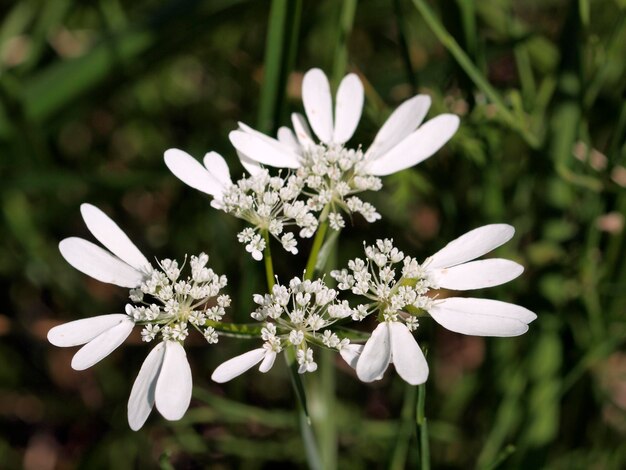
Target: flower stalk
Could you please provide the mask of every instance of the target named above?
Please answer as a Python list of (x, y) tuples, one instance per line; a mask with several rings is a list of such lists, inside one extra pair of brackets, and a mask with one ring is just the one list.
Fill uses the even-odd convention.
[(318, 257), (324, 241), (329, 224), (327, 216), (331, 207), (326, 206), (320, 216), (320, 223), (316, 234), (313, 243), (309, 257), (306, 266), (306, 271), (304, 275), (304, 280), (312, 280), (314, 276)]
[(267, 230), (263, 230), (262, 234), (266, 244), (265, 249), (263, 253), (264, 262), (266, 274), (266, 279), (268, 287), (268, 291), (271, 292), (275, 282), (273, 263), (271, 252), (270, 243), (270, 238)]
[(430, 470), (430, 462), (429, 439), (427, 418), (425, 416), (425, 408), (426, 388), (425, 383), (418, 386), (418, 396), (416, 414), (416, 421), (418, 429), (420, 454), (421, 470)]

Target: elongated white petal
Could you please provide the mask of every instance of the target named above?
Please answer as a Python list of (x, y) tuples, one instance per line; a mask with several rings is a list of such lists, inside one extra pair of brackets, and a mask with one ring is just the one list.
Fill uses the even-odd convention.
[(390, 322), (389, 325), (391, 340), (392, 357), (394, 366), (397, 372), (403, 380), (412, 385), (416, 385), (424, 383), (427, 379), (429, 371), (428, 365), (421, 349), (412, 334), (404, 324), (399, 322)]
[(240, 162), (246, 171), (251, 175), (255, 175), (259, 174), (263, 170), (260, 164), (256, 161), (248, 157), (240, 151), (236, 150), (236, 152), (239, 158)]
[(61, 347), (70, 347), (84, 344), (92, 340), (99, 335), (129, 318), (126, 314), (109, 314), (74, 321), (54, 327), (48, 333), (47, 337), (51, 344)]
[(134, 288), (140, 285), (144, 277), (144, 273), (132, 267), (102, 248), (86, 240), (74, 237), (70, 237), (59, 242), (59, 249), (62, 255), (68, 263), (78, 270), (100, 281), (117, 285), (123, 287)]
[(108, 217), (105, 213), (95, 206), (84, 203), (80, 208), (82, 216), (88, 228), (95, 238), (99, 241), (115, 255), (123, 261), (136, 269), (140, 271), (148, 272), (152, 269), (149, 262), (145, 257), (113, 220)]
[(367, 167), (368, 172), (377, 176), (385, 176), (411, 167), (421, 162), (431, 156), (443, 146), (454, 134), (458, 128), (459, 120), (457, 116), (449, 114), (442, 114), (430, 120), (415, 131), (386, 153), (369, 163)]
[(203, 161), (204, 165), (208, 171), (215, 179), (221, 183), (222, 190), (228, 187), (232, 184), (229, 168), (224, 158), (216, 152), (212, 151), (205, 154)]
[(205, 155), (203, 161), (205, 167), (208, 172), (219, 184), (215, 188), (214, 198), (211, 202), (211, 205), (216, 208), (221, 209), (223, 205), (223, 195), (227, 188), (233, 184), (230, 175), (228, 165), (222, 156), (215, 152), (210, 152)]
[(382, 322), (375, 328), (363, 349), (360, 357), (357, 363), (356, 370), (358, 378), (365, 382), (371, 382), (378, 379), (383, 375), (389, 364), (391, 359), (391, 348), (388, 322)]
[(278, 130), (277, 134), (277, 138), (280, 143), (290, 148), (293, 152), (298, 153), (300, 152), (301, 148), (300, 144), (297, 139), (293, 131), (289, 128), (285, 126), (281, 126)]
[(263, 133), (256, 130), (242, 122), (238, 122), (241, 131), (247, 134), (252, 135), (258, 138), (271, 147), (275, 149), (276, 152), (285, 152), (291, 155), (291, 158), (296, 158), (299, 162), (299, 148), (295, 148), (291, 145), (285, 143), (278, 139), (275, 139)]
[(521, 335), (528, 330), (528, 323), (536, 319), (536, 315), (523, 307), (514, 304), (488, 299), (464, 298), (448, 298), (436, 303), (429, 311), (434, 320), (448, 330), (468, 335), (508, 337)]
[(325, 74), (320, 69), (315, 68), (310, 70), (305, 74), (302, 85), (302, 98), (306, 114), (311, 127), (321, 142), (328, 143), (332, 143), (333, 131), (332, 101), (329, 82)]
[(211, 175), (201, 163), (190, 155), (178, 149), (170, 149), (165, 152), (164, 157), (165, 164), (174, 175), (189, 186), (200, 191), (215, 197), (221, 195), (223, 190), (221, 182)]
[(267, 373), (272, 367), (275, 361), (277, 353), (274, 351), (267, 351), (264, 358), (259, 367), (259, 371), (263, 373)]
[(227, 382), (242, 374), (264, 359), (266, 350), (263, 348), (259, 348), (247, 352), (241, 355), (235, 357), (223, 363), (216, 368), (211, 377), (215, 382), (222, 383)]
[(489, 259), (469, 262), (448, 268), (440, 268), (429, 272), (436, 285), (443, 288), (458, 290), (467, 290), (483, 288), (495, 286), (508, 282), (518, 277), (523, 272), (524, 268), (514, 261), (503, 259)]
[(309, 148), (315, 145), (312, 135), (305, 118), (302, 114), (298, 113), (292, 113), (291, 118), (296, 137), (300, 145), (304, 148)]
[(128, 316), (116, 325), (97, 336), (80, 349), (73, 357), (71, 364), (72, 368), (76, 370), (83, 370), (90, 367), (108, 355), (120, 345), (121, 345), (130, 334), (135, 324)]
[(515, 233), (515, 229), (511, 226), (507, 224), (490, 224), (472, 230), (449, 243), (443, 248), (428, 259), (425, 263), (429, 272), (441, 268), (447, 268), (461, 264), (479, 257), (491, 251), (505, 243), (511, 239)]
[(354, 369), (356, 369), (357, 363), (365, 345), (355, 344), (349, 344), (341, 348), (340, 353), (341, 356), (348, 365)]
[(356, 74), (348, 74), (343, 79), (337, 91), (335, 107), (335, 119), (333, 139), (334, 143), (345, 143), (352, 137), (361, 117), (364, 99), (363, 85)]
[(235, 148), (249, 158), (263, 164), (279, 168), (297, 168), (301, 166), (297, 155), (286, 146), (281, 144), (277, 140), (275, 144), (270, 144), (264, 139), (256, 135), (236, 130), (229, 133), (229, 139)]
[(162, 342), (153, 348), (144, 361), (133, 385), (127, 407), (128, 421), (131, 429), (135, 431), (141, 428), (147, 419), (154, 405), (157, 379), (161, 368), (165, 351), (165, 344)]
[(427, 95), (417, 95), (402, 103), (389, 117), (378, 132), (372, 144), (365, 154), (366, 159), (374, 160), (383, 155), (397, 145), (419, 126), (423, 120), (431, 104), (431, 98)]
[(180, 343), (173, 341), (165, 341), (165, 351), (162, 366), (157, 381), (155, 391), (155, 401), (156, 407), (163, 417), (171, 421), (181, 419), (188, 408), (190, 403), (192, 391), (192, 378), (191, 371), (184, 348)]

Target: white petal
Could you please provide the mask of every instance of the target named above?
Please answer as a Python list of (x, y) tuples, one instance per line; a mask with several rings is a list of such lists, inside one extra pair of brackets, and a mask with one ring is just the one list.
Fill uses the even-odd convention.
[(511, 239), (515, 232), (515, 228), (507, 224), (490, 224), (472, 230), (449, 243), (442, 249), (425, 261), (426, 266), (429, 272), (439, 268), (448, 268), (477, 258), (491, 251), (505, 243)]
[(329, 82), (325, 74), (319, 68), (315, 68), (308, 71), (303, 78), (302, 89), (302, 98), (306, 114), (311, 127), (319, 139), (323, 142), (328, 144), (332, 142), (333, 132), (332, 101)]
[(389, 151), (367, 165), (367, 171), (373, 175), (384, 176), (409, 168), (425, 160), (437, 151), (452, 137), (458, 128), (459, 119), (456, 115), (442, 114), (430, 120), (403, 140)]
[(99, 241), (115, 255), (123, 261), (136, 269), (140, 271), (148, 272), (152, 269), (149, 262), (145, 257), (113, 220), (108, 217), (105, 213), (98, 208), (90, 204), (82, 204), (80, 208), (82, 216), (88, 228), (95, 238)]
[(341, 356), (348, 365), (354, 369), (356, 369), (357, 363), (365, 345), (357, 344), (349, 344), (341, 348), (340, 353)]
[(90, 367), (108, 355), (120, 345), (121, 345), (130, 334), (135, 324), (128, 316), (116, 325), (100, 334), (84, 346), (73, 356), (71, 364), (72, 368), (76, 370), (84, 370)]
[(163, 417), (171, 421), (181, 419), (188, 408), (190, 403), (192, 391), (192, 378), (191, 371), (184, 348), (180, 343), (172, 341), (165, 341), (165, 351), (162, 366), (157, 381), (155, 391), (155, 401), (156, 407)]
[(248, 157), (240, 151), (236, 150), (236, 152), (239, 158), (240, 162), (244, 168), (249, 174), (253, 176), (259, 174), (263, 170), (258, 162)]
[(305, 118), (302, 114), (298, 113), (292, 113), (291, 117), (296, 137), (301, 147), (309, 148), (315, 145), (312, 135)]
[(245, 132), (247, 134), (252, 135), (263, 141), (274, 149), (274, 151), (284, 153), (288, 153), (292, 159), (295, 158), (299, 163), (300, 159), (299, 153), (300, 151), (299, 147), (295, 148), (292, 145), (288, 144), (264, 134), (254, 129), (242, 122), (238, 122), (241, 131)]
[(259, 371), (263, 373), (267, 373), (272, 367), (275, 361), (277, 353), (273, 351), (267, 351), (264, 358), (259, 367)]
[(297, 154), (301, 151), (300, 144), (297, 139), (293, 131), (289, 127), (283, 126), (278, 129), (277, 136), (278, 141), (282, 144), (288, 147)]
[(421, 349), (412, 334), (404, 324), (399, 322), (390, 322), (389, 324), (391, 339), (391, 344), (393, 363), (396, 370), (400, 377), (408, 383), (412, 385), (422, 384), (427, 380), (429, 371), (428, 365)]
[(128, 403), (128, 421), (131, 429), (135, 431), (141, 428), (147, 419), (154, 405), (156, 384), (162, 364), (165, 351), (165, 344), (162, 342), (155, 346), (144, 361), (133, 385)]
[(360, 119), (362, 111), (364, 98), (363, 86), (360, 80), (356, 74), (348, 74), (343, 79), (339, 87), (336, 95), (335, 112), (335, 120), (333, 140), (336, 143), (345, 143), (351, 138), (355, 131)]
[(84, 344), (92, 340), (102, 333), (129, 318), (126, 314), (109, 314), (74, 321), (52, 328), (48, 333), (47, 337), (51, 344), (61, 347), (70, 347)]
[(469, 290), (490, 287), (500, 285), (510, 281), (518, 277), (523, 272), (524, 268), (516, 262), (504, 259), (489, 259), (485, 260), (474, 261), (447, 268), (442, 268), (434, 270), (428, 270), (436, 285), (443, 288), (458, 290)]
[(427, 95), (417, 95), (402, 103), (389, 117), (378, 132), (372, 144), (366, 153), (366, 158), (373, 160), (386, 153), (403, 140), (421, 124), (431, 104), (431, 98)]
[(228, 360), (217, 367), (211, 377), (215, 382), (222, 383), (229, 381), (245, 372), (264, 359), (266, 350), (262, 348), (252, 350)]
[(243, 131), (230, 131), (229, 138), (233, 146), (247, 157), (260, 163), (279, 168), (298, 168), (301, 166), (297, 155), (286, 146), (277, 141), (273, 144), (255, 134), (250, 134)]
[(358, 378), (365, 382), (371, 382), (378, 379), (383, 375), (389, 364), (391, 359), (391, 347), (389, 333), (389, 327), (387, 322), (381, 322), (374, 330), (371, 336), (366, 343), (358, 360), (356, 370)]
[(228, 166), (224, 158), (216, 152), (212, 151), (205, 155), (203, 161), (204, 165), (208, 171), (217, 181), (221, 183), (222, 190), (232, 185), (232, 182)]
[(433, 319), (448, 330), (468, 335), (508, 337), (521, 335), (528, 330), (527, 324), (536, 319), (536, 315), (523, 307), (514, 304), (488, 299), (462, 298), (448, 298), (436, 303), (429, 311)]
[(70, 237), (59, 242), (59, 249), (62, 255), (69, 264), (80, 271), (100, 281), (117, 285), (123, 287), (134, 288), (140, 285), (144, 277), (143, 273), (132, 267), (102, 248), (86, 240), (74, 237)]
[(213, 196), (221, 195), (223, 191), (221, 182), (209, 173), (202, 164), (190, 155), (178, 149), (168, 149), (164, 155), (164, 160), (166, 165), (173, 174), (182, 181), (189, 186), (200, 191)]

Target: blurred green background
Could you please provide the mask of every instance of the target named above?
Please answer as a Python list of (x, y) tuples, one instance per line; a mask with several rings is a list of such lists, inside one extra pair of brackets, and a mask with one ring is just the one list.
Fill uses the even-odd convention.
[[(265, 376), (254, 371), (223, 387), (208, 378), (219, 361), (250, 348), (250, 343), (225, 338), (211, 348), (197, 338), (186, 343), (197, 387), (191, 408), (182, 422), (168, 423), (155, 413), (140, 432), (129, 431), (125, 413), (130, 388), (148, 348), (135, 336), (103, 362), (84, 372), (70, 370), (71, 351), (52, 347), (44, 339), (49, 328), (60, 322), (123, 310), (125, 290), (100, 283), (72, 269), (60, 256), (56, 244), (67, 235), (91, 238), (80, 218), (79, 205), (87, 201), (109, 212), (148, 257), (178, 257), (207, 250), (215, 270), (229, 275), (233, 321), (248, 322), (252, 292), (264, 292), (263, 272), (235, 240), (240, 222), (208, 207), (208, 199), (175, 179), (162, 163), (163, 150), (178, 146), (199, 158), (210, 149), (223, 153), (236, 176), (242, 171), (226, 137), (240, 120), (270, 133), (288, 122), (289, 112), (302, 110), (299, 93), (303, 71), (316, 66), (326, 70), (335, 87), (345, 72), (357, 72), (366, 84), (366, 108), (353, 143), (367, 146), (394, 106), (419, 91), (434, 99), (430, 116), (449, 111), (461, 116), (461, 129), (444, 149), (419, 167), (385, 178), (382, 192), (364, 196), (383, 213), (383, 221), (370, 226), (358, 218), (342, 234), (338, 266), (362, 250), (362, 241), (391, 236), (406, 253), (422, 259), (471, 228), (496, 221), (513, 224), (518, 234), (497, 253), (524, 264), (525, 275), (508, 285), (476, 294), (521, 304), (539, 314), (526, 335), (509, 340), (458, 336), (423, 320), (417, 336), (431, 364), (426, 403), (433, 468), (624, 469), (626, 458), (626, 252), (624, 237), (626, 194), (625, 100), (626, 4), (623, 0), (473, 0), (215, 1), (21, 0), (0, 5), (0, 281), (5, 300), (0, 308), (0, 467), (35, 469), (70, 468), (298, 468), (306, 465), (288, 376), (282, 363)], [(415, 391), (389, 372), (381, 382), (364, 386), (335, 354), (323, 357), (326, 372), (307, 377), (310, 405), (326, 468), (415, 468), (418, 461), (415, 427)], [(305, 260), (285, 254), (277, 260), (277, 273), (284, 279), (301, 273)]]

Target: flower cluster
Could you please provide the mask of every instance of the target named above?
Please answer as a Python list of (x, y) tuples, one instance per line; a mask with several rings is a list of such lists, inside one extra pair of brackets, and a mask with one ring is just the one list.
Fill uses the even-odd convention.
[[(211, 379), (222, 384), (258, 365), (261, 372), (270, 371), (279, 353), (293, 350), (300, 374), (317, 370), (313, 346), (337, 350), (364, 383), (381, 379), (390, 363), (408, 384), (422, 384), (430, 373), (423, 353), (414, 336), (421, 318), (430, 318), (449, 330), (467, 335), (514, 336), (525, 333), (537, 315), (520, 306), (488, 299), (448, 297), (446, 290), (464, 291), (500, 285), (518, 277), (524, 269), (513, 261), (497, 258), (475, 260), (508, 241), (515, 232), (510, 225), (496, 224), (476, 228), (455, 240), (421, 263), (399, 250), (389, 238), (364, 247), (364, 257), (350, 260), (346, 268), (330, 272), (338, 289), (329, 288), (322, 279), (292, 278), (287, 285), (271, 282), (270, 293), (253, 295), (257, 306), (250, 316), (262, 324), (259, 333), (262, 346), (230, 359), (216, 368)], [(267, 273), (273, 273), (268, 245), (274, 237), (288, 253), (298, 254), (298, 243), (292, 229), (302, 238), (316, 237), (309, 262), (314, 265), (326, 232), (323, 223), (338, 231), (347, 225), (342, 212), (361, 215), (370, 223), (382, 218), (373, 206), (355, 195), (365, 191), (382, 189), (381, 177), (411, 167), (433, 155), (457, 131), (458, 117), (444, 113), (422, 124), (431, 100), (421, 94), (406, 101), (391, 114), (366, 151), (346, 147), (360, 120), (364, 98), (362, 83), (354, 73), (344, 77), (337, 91), (334, 108), (327, 77), (317, 68), (304, 76), (302, 95), (307, 118), (298, 114), (292, 115), (293, 130), (282, 126), (276, 140), (241, 123), (229, 136), (248, 175), (233, 183), (226, 160), (215, 152), (206, 153), (202, 164), (178, 148), (165, 151), (165, 164), (180, 180), (212, 197), (211, 206), (250, 224), (236, 236), (256, 261), (266, 256)], [(190, 404), (192, 385), (191, 370), (183, 345), (193, 327), (211, 344), (219, 342), (217, 330), (232, 299), (221, 292), (228, 280), (207, 267), (209, 257), (204, 253), (189, 258), (189, 275), (181, 275), (185, 265), (166, 258), (152, 265), (114, 222), (96, 207), (83, 203), (81, 211), (87, 227), (106, 249), (79, 238), (64, 239), (58, 247), (69, 264), (98, 280), (130, 289), (130, 301), (123, 312), (74, 321), (51, 329), (47, 337), (55, 346), (83, 346), (72, 358), (72, 367), (79, 370), (92, 366), (122, 344), (136, 325), (142, 326), (141, 337), (144, 342), (158, 341), (146, 358), (133, 385), (128, 404), (128, 421), (134, 431), (144, 424), (154, 405), (167, 420), (180, 420)], [(379, 322), (363, 346), (338, 335), (337, 322), (343, 320), (361, 321), (372, 315)], [(346, 291), (361, 299), (354, 307), (338, 296)], [(289, 169), (273, 176), (265, 166)]]
[[(459, 123), (457, 116), (447, 114), (441, 115), (420, 126), (430, 105), (430, 97), (418, 95), (404, 102), (386, 121), (367, 151), (347, 148), (346, 144), (354, 134), (362, 113), (364, 98), (363, 86), (357, 75), (349, 74), (343, 79), (337, 91), (334, 113), (330, 86), (326, 75), (319, 69), (312, 69), (305, 74), (302, 87), (303, 104), (312, 133), (304, 116), (296, 113), (292, 116), (293, 131), (286, 127), (279, 128), (277, 140), (262, 134), (240, 122), (238, 130), (229, 133), (231, 142), (237, 150), (241, 163), (252, 173), (260, 164), (283, 168), (297, 169), (297, 174), (306, 181), (306, 188), (312, 192), (307, 202), (315, 211), (329, 207), (329, 222), (332, 229), (339, 230), (345, 225), (340, 209), (350, 214), (359, 213), (370, 223), (381, 217), (373, 206), (352, 195), (368, 190), (377, 191), (383, 186), (379, 177), (414, 166), (432, 155), (455, 133)], [(319, 140), (314, 139), (313, 132)]]
[(347, 302), (337, 300), (337, 291), (326, 286), (322, 280), (309, 281), (295, 277), (290, 281), (288, 286), (277, 284), (273, 286), (271, 294), (255, 295), (254, 300), (258, 307), (251, 315), (256, 321), (265, 322), (261, 335), (264, 342), (263, 347), (236, 357), (222, 364), (213, 372), (212, 379), (218, 382), (225, 382), (241, 374), (261, 361), (260, 372), (267, 372), (273, 365), (276, 355), (286, 347), (294, 347), (296, 351), (296, 359), (299, 365), (298, 373), (312, 372), (317, 369), (311, 344), (320, 345), (339, 351), (350, 344), (347, 338), (340, 339), (337, 334), (327, 328), (339, 320), (351, 315), (352, 311)]
[[(336, 270), (332, 271), (331, 276), (337, 281), (339, 290), (349, 290), (356, 295), (365, 297), (372, 302), (365, 304), (361, 304), (354, 309), (352, 316), (353, 320), (360, 321), (373, 312), (380, 312), (384, 321), (396, 321), (403, 320), (411, 332), (418, 327), (417, 316), (407, 313), (409, 309), (413, 311), (428, 310), (432, 304), (432, 300), (427, 294), (430, 288), (434, 286), (427, 276), (423, 267), (418, 264), (416, 259), (406, 256), (393, 245), (393, 241), (389, 239), (375, 241), (375, 245), (365, 247), (366, 259), (357, 258), (348, 262), (348, 269)], [(399, 267), (401, 274), (400, 278), (396, 279)]]
[(285, 250), (293, 254), (298, 254), (297, 241), (292, 233), (284, 230), (290, 226), (298, 226), (300, 237), (305, 238), (311, 237), (317, 229), (318, 221), (311, 208), (298, 198), (301, 194), (305, 183), (301, 177), (292, 174), (284, 178), (280, 176), (271, 176), (267, 170), (253, 166), (251, 176), (243, 177), (233, 184), (226, 161), (215, 152), (208, 153), (204, 159), (204, 166), (188, 154), (178, 149), (169, 149), (165, 155), (165, 163), (175, 175), (189, 185), (213, 197), (212, 205), (251, 224), (238, 234), (238, 241), (243, 244), (255, 260), (261, 260), (267, 243), (265, 236), (269, 234), (279, 241)]
[(293, 254), (298, 254), (297, 242), (292, 232), (285, 232), (286, 227), (294, 225), (300, 228), (299, 236), (305, 238), (311, 237), (317, 228), (319, 222), (307, 206), (300, 201), (296, 201), (302, 191), (303, 180), (295, 175), (284, 178), (278, 176), (270, 177), (268, 170), (263, 170), (254, 175), (240, 179), (226, 190), (223, 196), (224, 210), (250, 223), (254, 228), (249, 227), (238, 233), (238, 240), (246, 245), (246, 250), (257, 260), (261, 260), (266, 242), (263, 237), (262, 233), (269, 233), (279, 241), (285, 250)]
[[(213, 327), (204, 327), (206, 320), (220, 321), (225, 313), (225, 308), (230, 306), (231, 298), (227, 295), (220, 295), (220, 290), (227, 285), (226, 276), (219, 276), (211, 269), (206, 267), (209, 257), (204, 252), (197, 256), (191, 256), (189, 263), (192, 274), (185, 279), (180, 278), (181, 270), (177, 262), (169, 259), (162, 260), (159, 264), (160, 270), (154, 269), (146, 280), (136, 289), (131, 289), (130, 300), (140, 305), (126, 304), (125, 312), (137, 323), (144, 325), (141, 335), (143, 341), (150, 342), (160, 334), (164, 341), (173, 340), (183, 342), (189, 334), (188, 325), (192, 326), (204, 335), (205, 339), (211, 344), (217, 343), (218, 336)], [(214, 305), (210, 305), (212, 298), (216, 298)]]
[(392, 240), (377, 240), (376, 244), (365, 247), (365, 260), (358, 258), (350, 261), (347, 269), (332, 271), (331, 276), (338, 281), (338, 288), (366, 298), (370, 303), (358, 305), (351, 318), (361, 320), (373, 313), (377, 313), (380, 322), (363, 348), (352, 349), (350, 357), (343, 356), (356, 370), (358, 377), (367, 383), (379, 379), (392, 361), (399, 375), (410, 384), (424, 383), (428, 375), (428, 365), (411, 332), (417, 329), (419, 316), (427, 315), (449, 330), (464, 334), (487, 336), (515, 336), (525, 333), (536, 315), (523, 307), (495, 300), (453, 297), (438, 299), (429, 294), (434, 289), (470, 290), (494, 286), (508, 282), (521, 274), (524, 268), (512, 261), (496, 258), (472, 261), (508, 241), (514, 234), (513, 227), (503, 224), (492, 224), (475, 229), (458, 238), (420, 264), (394, 247)]
[(381, 219), (380, 215), (370, 203), (365, 202), (353, 195), (367, 190), (378, 191), (383, 187), (380, 178), (370, 175), (363, 171), (364, 165), (364, 153), (360, 150), (347, 149), (338, 144), (328, 145), (320, 144), (306, 147), (303, 151), (303, 164), (297, 173), (306, 183), (306, 188), (313, 192), (306, 204), (317, 212), (328, 206), (330, 210), (329, 219), (331, 228), (339, 230), (345, 226), (345, 222), (338, 210), (344, 210), (349, 214), (360, 213), (369, 223)]
[[(159, 269), (154, 268), (114, 221), (94, 205), (82, 204), (81, 212), (88, 229), (108, 250), (102, 248), (86, 240), (74, 237), (63, 240), (59, 245), (62, 256), (75, 268), (98, 280), (130, 289), (130, 298), (136, 305), (126, 304), (126, 314), (116, 313), (78, 320), (54, 327), (48, 333), (48, 339), (52, 344), (62, 347), (82, 346), (72, 359), (71, 366), (77, 370), (87, 369), (107, 356), (125, 341), (136, 324), (144, 325), (141, 338), (148, 343), (160, 334), (162, 339), (149, 354), (144, 362), (132, 388), (128, 404), (128, 420), (133, 431), (142, 428), (154, 405), (167, 420), (178, 420), (184, 415), (190, 403), (192, 387), (191, 370), (182, 344), (189, 333), (187, 324), (191, 324), (203, 334), (209, 343), (217, 343), (217, 334), (212, 327), (201, 329), (207, 319), (217, 321), (221, 319), (230, 303), (230, 297), (218, 294), (226, 284), (226, 277), (217, 275), (207, 266), (208, 256), (204, 253), (190, 258), (191, 276), (181, 280), (178, 262), (167, 259), (160, 262)], [(209, 301), (216, 297), (216, 305), (210, 305)]]

